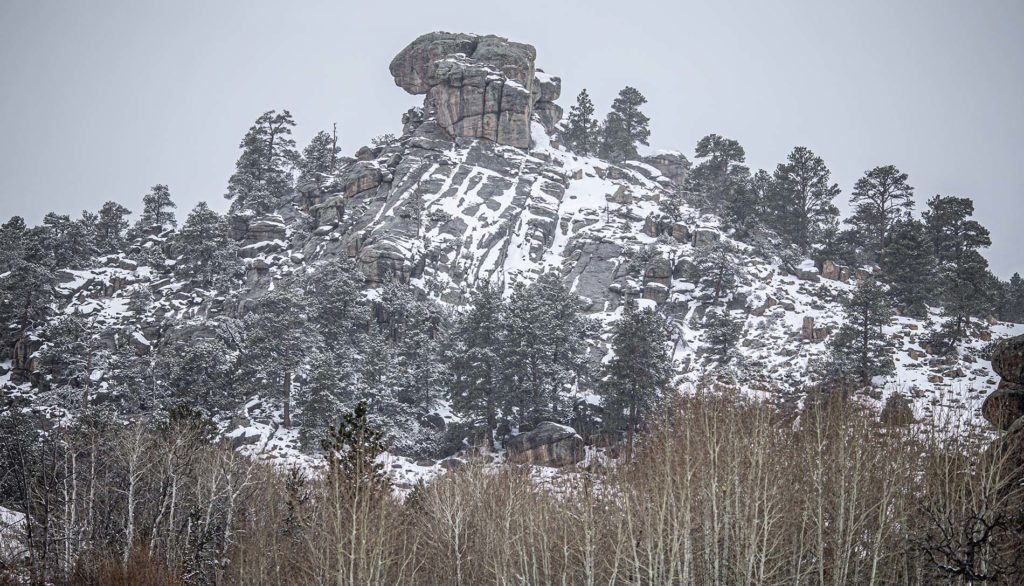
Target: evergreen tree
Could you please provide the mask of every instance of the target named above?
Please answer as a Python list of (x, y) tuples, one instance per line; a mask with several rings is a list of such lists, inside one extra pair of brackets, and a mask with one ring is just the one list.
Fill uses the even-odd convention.
[(168, 186), (161, 184), (157, 184), (152, 187), (150, 192), (143, 197), (143, 209), (136, 226), (138, 230), (145, 230), (155, 227), (177, 226), (173, 210), (177, 205), (172, 201)]
[(54, 257), (54, 244), (44, 228), (26, 228), (23, 220), (19, 217), (14, 217), (3, 226), (2, 237), (8, 247), (0, 258), (5, 269), (0, 275), (0, 320), (7, 325), (11, 325), (21, 338), (37, 323), (41, 322), (50, 314), (56, 281), (54, 274), (57, 268)]
[(417, 407), (399, 399), (400, 389), (408, 388), (410, 373), (402, 370), (395, 344), (379, 327), (372, 327), (359, 342), (361, 360), (359, 367), (359, 383), (353, 398), (358, 401), (365, 401), (372, 409), (370, 416), (372, 425), (383, 432), (393, 447), (403, 452), (416, 450), (419, 439), (415, 416)]
[(122, 251), (125, 246), (125, 233), (129, 226), (127, 217), (131, 212), (125, 207), (113, 201), (108, 201), (101, 206), (96, 224), (96, 246), (99, 253), (104, 254), (112, 254)]
[(12, 269), (15, 263), (23, 257), (27, 228), (23, 218), (19, 216), (13, 216), (7, 222), (0, 226), (0, 250), (4, 250), (4, 254), (0, 254), (0, 274), (5, 273)]
[(346, 405), (353, 404), (352, 398), (358, 383), (357, 370), (350, 354), (336, 354), (328, 351), (317, 353), (312, 360), (313, 364), (309, 378), (297, 398), (297, 403), (301, 410), (302, 420), (299, 436), (304, 447), (309, 448), (318, 445), (319, 440), (323, 439), (325, 430), (337, 424)]
[(46, 324), (43, 336), (46, 341), (39, 353), (41, 367), (52, 385), (59, 386), (69, 385), (78, 388), (85, 386), (90, 374), (90, 348), (88, 342), (89, 335), (85, 325), (79, 317), (72, 315), (62, 315)]
[(450, 400), (455, 411), (467, 418), (479, 418), (485, 420), (488, 430), (488, 446), (494, 449), (494, 431), (498, 426), (499, 409), (505, 402), (502, 392), (501, 378), (504, 314), (501, 291), (493, 285), (485, 284), (472, 293), (468, 311), (459, 317), (453, 329), (453, 345), (446, 357), (451, 375)]
[(351, 412), (344, 414), (336, 427), (332, 426), (322, 444), (328, 471), (328, 479), (336, 488), (357, 489), (369, 488), (382, 493), (389, 487), (389, 480), (378, 457), (385, 452), (384, 435), (372, 426), (368, 417), (369, 405), (364, 401), (359, 401)]
[(613, 162), (620, 162), (631, 159), (636, 158), (635, 149), (631, 144), (624, 120), (617, 112), (609, 112), (600, 128), (601, 135), (598, 154), (602, 159)]
[(224, 218), (209, 208), (205, 202), (199, 202), (190, 213), (176, 238), (177, 249), (179, 253), (176, 268), (181, 275), (190, 279), (199, 286), (208, 287), (223, 284), (239, 275), (242, 270), (242, 263), (238, 256), (237, 244), (229, 238), (227, 224)]
[(991, 244), (989, 231), (971, 217), (974, 211), (973, 201), (969, 198), (936, 195), (928, 201), (928, 208), (922, 215), (938, 262), (942, 282), (941, 291), (944, 304), (944, 312), (948, 319), (944, 333), (948, 342), (958, 342), (966, 336), (966, 329), (971, 317), (990, 309), (989, 294), (992, 288), (989, 276), (988, 263), (978, 251)]
[(772, 187), (769, 192), (774, 227), (782, 235), (805, 250), (819, 243), (823, 230), (837, 219), (840, 212), (833, 202), (840, 192), (838, 185), (831, 182), (831, 174), (823, 160), (805, 147), (798, 146), (787, 156), (787, 162), (778, 165), (773, 175)]
[(503, 373), (506, 401), (504, 411), (509, 420), (520, 425), (533, 425), (545, 419), (563, 420), (569, 409), (567, 391), (582, 377), (587, 350), (586, 340), (594, 330), (594, 322), (583, 315), (581, 303), (576, 295), (567, 290), (556, 273), (549, 271), (529, 286), (516, 285), (509, 300), (505, 321)]
[(577, 95), (576, 104), (570, 108), (567, 120), (562, 133), (563, 141), (567, 149), (579, 155), (590, 156), (597, 153), (600, 134), (600, 125), (594, 117), (595, 108), (585, 88)]
[(743, 322), (733, 318), (728, 311), (711, 309), (704, 317), (704, 336), (709, 354), (717, 359), (719, 364), (726, 365), (735, 357), (735, 352), (743, 332)]
[(649, 119), (639, 108), (648, 101), (636, 88), (627, 86), (621, 90), (612, 105), (611, 111), (606, 118), (603, 135), (602, 146), (602, 156), (613, 162), (618, 162), (626, 160), (638, 159), (637, 144), (647, 145), (650, 134)]
[(890, 374), (894, 368), (887, 337), (882, 328), (890, 324), (892, 315), (888, 292), (874, 279), (867, 278), (860, 281), (852, 293), (844, 302), (844, 315), (843, 324), (837, 333), (833, 335), (830, 346), (837, 377), (844, 379), (853, 377), (864, 385), (868, 384), (873, 376)]
[(714, 134), (703, 137), (698, 143), (695, 152), (696, 158), (703, 159), (694, 169), (687, 179), (684, 189), (696, 198), (703, 207), (724, 214), (729, 222), (742, 231), (748, 230), (756, 216), (758, 208), (757, 195), (750, 187), (750, 171), (745, 165), (745, 151), (737, 141)]
[(922, 215), (935, 256), (941, 266), (949, 266), (958, 264), (964, 255), (971, 251), (990, 246), (991, 242), (989, 231), (971, 217), (975, 211), (972, 199), (966, 197), (944, 196), (936, 195), (927, 202), (928, 208)]
[(304, 150), (299, 163), (299, 184), (314, 183), (318, 185), (335, 171), (337, 158), (340, 150), (337, 146), (337, 138), (325, 131), (320, 131), (313, 138)]
[(366, 313), (360, 289), (365, 278), (352, 261), (346, 257), (332, 257), (310, 265), (302, 279), (301, 284), (308, 302), (313, 322), (319, 330), (328, 349), (335, 354), (350, 351), (354, 342), (353, 336), (358, 321)]
[(300, 159), (291, 136), (295, 123), (287, 109), (279, 113), (273, 110), (261, 115), (247, 133), (239, 145), (243, 152), (236, 163), (236, 170), (230, 179), (226, 197), (233, 200), (230, 212), (250, 211), (261, 214), (273, 211), (292, 190), (292, 169)]
[(669, 392), (672, 373), (671, 359), (667, 351), (667, 328), (663, 317), (657, 314), (650, 308), (640, 309), (634, 299), (628, 299), (624, 306), (622, 316), (615, 324), (612, 342), (613, 357), (607, 364), (604, 381), (602, 386), (603, 404), (615, 424), (620, 423), (624, 416), (627, 433), (627, 459), (632, 457), (634, 435), (648, 418), (656, 404)]
[(888, 245), (884, 255), (881, 270), (881, 277), (888, 286), (895, 306), (902, 315), (923, 318), (927, 315), (927, 303), (933, 299), (936, 264), (932, 249), (923, 224), (914, 218), (897, 221), (891, 228)]
[(251, 313), (244, 318), (243, 324), (245, 337), (242, 349), (242, 363), (248, 377), (261, 389), (279, 395), (283, 405), (283, 425), (288, 429), (291, 425), (291, 396), (293, 380), (296, 372), (317, 345), (318, 341), (315, 330), (308, 322), (307, 310), (302, 300), (292, 292), (284, 289), (276, 289), (257, 301)]
[(44, 217), (41, 232), (44, 239), (44, 244), (49, 250), (52, 255), (54, 267), (58, 269), (64, 268), (77, 269), (85, 267), (94, 249), (94, 233), (90, 229), (88, 222), (72, 220), (68, 215), (49, 212)]
[(161, 382), (169, 405), (200, 405), (208, 408), (223, 409), (235, 408), (237, 399), (234, 395), (236, 365), (233, 352), (221, 337), (212, 337), (177, 341), (160, 350), (154, 362), (155, 375)]
[(720, 300), (727, 298), (735, 287), (738, 270), (737, 264), (731, 254), (731, 248), (726, 244), (720, 241), (707, 247), (695, 260), (700, 272), (699, 283), (713, 292), (712, 304), (716, 305)]
[(847, 221), (855, 227), (870, 261), (881, 265), (891, 229), (896, 222), (909, 216), (914, 204), (913, 197), (913, 188), (907, 183), (908, 175), (898, 170), (894, 165), (878, 166), (868, 172), (856, 182), (850, 201), (854, 209), (853, 215)]
[(445, 375), (440, 355), (441, 316), (439, 307), (431, 300), (424, 297), (412, 287), (392, 280), (386, 283), (382, 290), (376, 309), (381, 330), (393, 346), (393, 366), (396, 372), (393, 381), (395, 398), (408, 407), (409, 411), (417, 415), (424, 415), (431, 409), (443, 393)]
[(1018, 323), (1024, 323), (1024, 280), (1019, 273), (1014, 273), (1010, 279), (1006, 286), (1006, 294), (1003, 306), (1000, 310), (1000, 316), (1002, 320)]

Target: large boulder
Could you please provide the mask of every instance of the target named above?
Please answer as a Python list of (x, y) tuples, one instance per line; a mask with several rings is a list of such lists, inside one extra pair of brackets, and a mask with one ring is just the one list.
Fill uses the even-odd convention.
[(520, 148), (529, 148), (531, 140), (530, 124), (536, 104), (541, 103), (539, 118), (546, 128), (553, 129), (562, 111), (552, 104), (560, 91), (560, 80), (542, 73), (538, 79), (534, 64), (536, 53), (534, 47), (492, 35), (482, 36), (460, 33), (433, 32), (421, 36), (400, 52), (389, 65), (396, 84), (412, 94), (425, 94), (424, 111), (432, 113), (438, 125), (452, 138), (481, 138)]
[(645, 157), (641, 160), (645, 163), (657, 169), (663, 175), (677, 185), (682, 185), (689, 171), (691, 165), (687, 158), (680, 153), (673, 151), (662, 151), (653, 155)]
[(1003, 340), (997, 344), (993, 352), (992, 367), (1004, 380), (1018, 384), (1024, 384), (1024, 335)]
[(1024, 385), (1002, 380), (995, 391), (986, 398), (982, 406), (982, 414), (992, 425), (1001, 430), (1007, 430), (1016, 420), (1024, 415)]
[(552, 467), (560, 467), (572, 465), (582, 460), (584, 456), (584, 442), (572, 427), (552, 422), (542, 422), (533, 430), (515, 436), (507, 443), (508, 461), (512, 463), (533, 464)]

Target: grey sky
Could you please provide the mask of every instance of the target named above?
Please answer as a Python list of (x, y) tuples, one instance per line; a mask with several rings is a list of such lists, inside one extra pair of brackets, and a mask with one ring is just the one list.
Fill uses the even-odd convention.
[(386, 67), (392, 56), (420, 33), (437, 30), (499, 34), (537, 46), (539, 66), (563, 79), (562, 104), (567, 110), (579, 88), (587, 87), (603, 113), (620, 87), (633, 84), (648, 96), (653, 148), (675, 148), (690, 155), (698, 138), (713, 131), (741, 141), (752, 168), (773, 168), (795, 144), (807, 146), (826, 159), (846, 198), (856, 178), (874, 165), (893, 163), (908, 173), (917, 190), (918, 208), (934, 193), (974, 196), (978, 218), (992, 230), (994, 245), (987, 255), (1003, 278), (1023, 269), (1024, 171), (1024, 3), (1019, 0), (804, 2), (555, 1), (461, 2), (97, 1), (0, 0), (0, 220), (18, 213), (34, 224), (49, 210), (76, 214), (112, 198), (135, 210), (151, 184), (169, 183), (181, 219), (199, 199), (225, 211), (224, 189), (236, 158), (239, 139), (263, 110), (288, 108), (295, 116), (300, 147), (317, 131), (337, 121), (344, 150), (351, 152), (377, 134), (399, 131), (401, 113), (421, 100), (395, 87)]

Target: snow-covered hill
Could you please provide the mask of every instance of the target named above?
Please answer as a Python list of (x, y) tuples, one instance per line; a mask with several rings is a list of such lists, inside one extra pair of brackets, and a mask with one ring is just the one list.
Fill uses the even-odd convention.
[[(533, 68), (533, 54), (513, 47), (512, 56), (479, 70), (464, 54), (445, 67), (462, 67), (460, 81), (410, 82), (407, 76), (436, 77), (435, 64), (419, 62), (431, 53), (414, 48), (400, 55), (398, 84), (428, 95), (424, 106), (405, 113), (403, 134), (346, 158), (330, 178), (300, 185), (295, 197), (272, 215), (237, 214), (229, 220), (244, 263), (244, 274), (232, 291), (205, 291), (175, 277), (172, 233), (145, 234), (135, 247), (152, 251), (149, 264), (128, 253), (98, 257), (92, 267), (59, 274), (58, 315), (78, 315), (105, 338), (105, 348), (127, 343), (142, 357), (179, 340), (204, 339), (244, 314), (247, 302), (276, 288), (286, 287), (321, 259), (351, 257), (366, 278), (366, 296), (389, 279), (399, 279), (457, 312), (475, 286), (489, 281), (510, 290), (515, 282), (532, 282), (545, 272), (556, 271), (567, 287), (584, 300), (588, 314), (605, 326), (593, 352), (602, 360), (611, 327), (629, 296), (669, 316), (680, 393), (721, 384), (793, 408), (820, 379), (815, 364), (826, 357), (828, 337), (842, 324), (842, 298), (869, 272), (781, 257), (773, 247), (740, 241), (716, 215), (702, 213), (678, 193), (689, 165), (684, 156), (669, 152), (619, 164), (571, 153), (551, 138), (560, 81)], [(932, 356), (925, 340), (942, 322), (933, 308), (930, 319), (897, 318), (884, 332), (891, 338), (896, 371), (857, 399), (878, 407), (894, 392), (909, 397), (919, 420), (952, 416), (984, 426), (979, 405), (998, 383), (986, 356), (989, 341), (1024, 333), (1024, 326), (992, 321), (974, 325), (973, 338), (954, 355)], [(237, 447), (254, 455), (274, 458), (297, 455), (295, 432), (278, 427), (280, 414), (274, 403), (249, 396), (240, 413), (218, 413), (220, 428)], [(11, 377), (15, 370), (33, 372), (45, 341), (36, 339), (0, 369), (4, 397), (60, 417), (73, 415), (78, 405), (66, 392), (36, 377)], [(719, 305), (743, 325), (735, 359), (727, 367), (707, 352), (703, 315)], [(119, 391), (101, 365), (89, 368), (88, 396), (94, 404)], [(412, 477), (440, 470), (435, 463), (402, 460), (397, 469)], [(491, 110), (486, 97), (498, 82), (509, 98)], [(474, 110), (471, 79), (481, 77), (484, 105)], [(728, 264), (733, 286), (721, 287), (714, 264)], [(483, 40), (471, 36), (459, 41), (470, 54), (481, 49)], [(449, 421), (455, 418), (444, 404), (437, 413)], [(591, 389), (577, 389), (582, 398), (594, 400)], [(501, 42), (488, 38), (492, 50), (505, 50)], [(137, 307), (131, 301), (141, 296), (148, 300)]]

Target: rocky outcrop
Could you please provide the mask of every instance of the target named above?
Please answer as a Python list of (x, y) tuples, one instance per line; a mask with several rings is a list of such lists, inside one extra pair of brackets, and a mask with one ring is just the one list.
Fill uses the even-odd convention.
[(982, 407), (982, 414), (987, 420), (1000, 430), (1008, 430), (1013, 423), (1024, 415), (1024, 385), (1010, 382), (1004, 379), (1000, 383), (997, 389), (984, 400)]
[(553, 103), (560, 93), (560, 79), (535, 71), (536, 50), (532, 46), (492, 35), (482, 36), (460, 33), (434, 32), (419, 37), (399, 53), (389, 65), (397, 86), (414, 95), (425, 94), (424, 113), (426, 118), (435, 120), (438, 126), (451, 138), (482, 138), (523, 149), (531, 147), (531, 121), (536, 111), (539, 122), (551, 132), (561, 116), (561, 109)]
[(1024, 336), (1018, 336), (1000, 341), (994, 348), (992, 358), (992, 369), (1006, 381), (1018, 384), (1024, 384)]
[(982, 406), (982, 416), (997, 428), (1005, 431), (1010, 429), (1024, 418), (1024, 335), (1001, 340), (993, 349), (992, 362), (993, 370), (1002, 377), (997, 389), (986, 398)]
[(691, 164), (685, 156), (680, 153), (672, 151), (664, 151), (650, 156), (644, 157), (643, 162), (653, 167), (672, 182), (677, 185), (682, 185), (688, 175)]
[(552, 467), (563, 467), (579, 463), (584, 458), (584, 442), (572, 427), (552, 422), (542, 422), (533, 430), (515, 436), (507, 443), (508, 461), (512, 463), (531, 464)]

